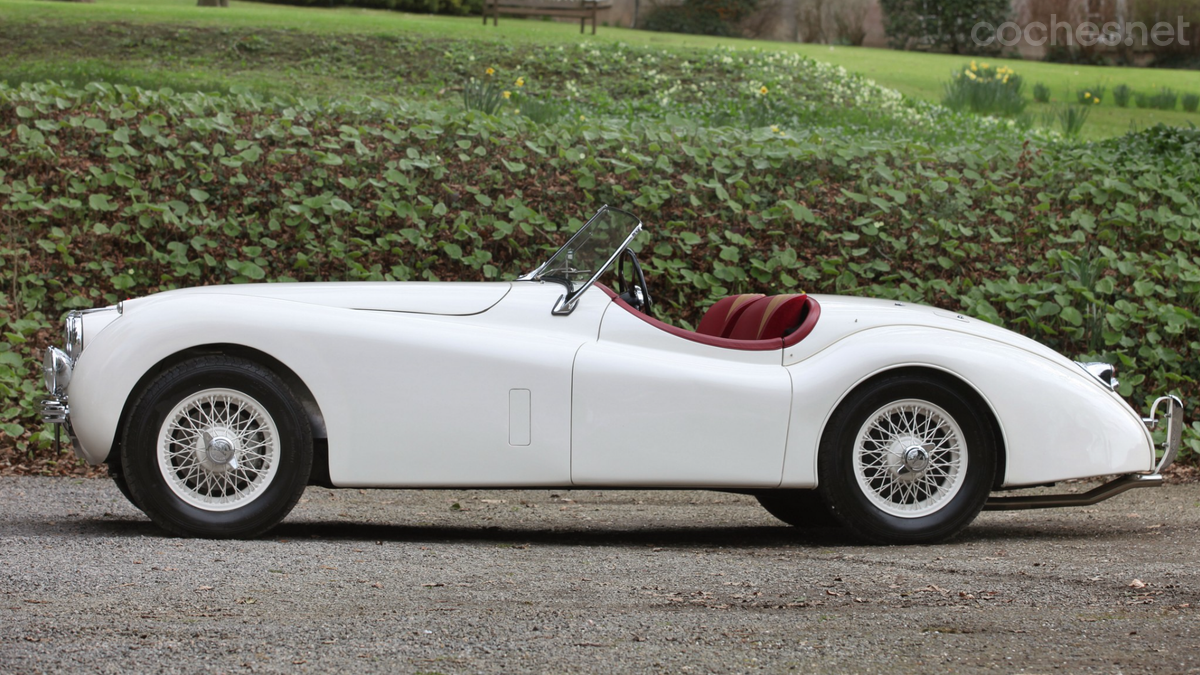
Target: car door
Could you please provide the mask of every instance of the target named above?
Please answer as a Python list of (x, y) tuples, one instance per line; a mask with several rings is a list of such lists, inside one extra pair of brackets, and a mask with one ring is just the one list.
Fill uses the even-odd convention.
[(791, 376), (782, 365), (781, 349), (754, 351), (724, 348), (691, 340), (664, 330), (662, 325), (634, 314), (614, 301), (604, 313), (597, 341), (584, 344), (575, 357), (572, 388), (571, 477), (575, 485), (737, 487), (771, 487), (780, 484), (788, 429), (792, 393)]

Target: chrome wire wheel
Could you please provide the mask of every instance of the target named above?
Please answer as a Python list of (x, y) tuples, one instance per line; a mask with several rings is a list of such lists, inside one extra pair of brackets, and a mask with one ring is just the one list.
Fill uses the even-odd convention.
[(967, 445), (963, 431), (948, 412), (934, 404), (920, 399), (906, 399), (889, 403), (868, 416), (858, 432), (853, 450), (853, 472), (858, 485), (865, 497), (876, 507), (887, 514), (903, 518), (920, 518), (937, 512), (949, 503), (963, 486), (967, 473)]
[(263, 405), (243, 392), (222, 388), (212, 388), (199, 391), (184, 398), (167, 414), (158, 434), (157, 447), (158, 467), (170, 490), (187, 504), (208, 511), (228, 511), (240, 508), (256, 500), (272, 482), (279, 468), (281, 453), (280, 435), (274, 421)]

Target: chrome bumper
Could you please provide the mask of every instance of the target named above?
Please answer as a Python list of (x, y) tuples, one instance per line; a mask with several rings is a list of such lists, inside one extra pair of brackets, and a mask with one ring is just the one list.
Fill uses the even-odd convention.
[[(1145, 487), (1157, 487), (1163, 484), (1161, 472), (1172, 464), (1180, 449), (1184, 421), (1182, 401), (1177, 396), (1170, 395), (1157, 398), (1151, 406), (1149, 416), (1142, 419), (1150, 431), (1157, 429), (1162, 421), (1166, 421), (1166, 434), (1162, 445), (1154, 447), (1156, 453), (1161, 446), (1162, 453), (1151, 473), (1124, 475), (1084, 493), (990, 497), (982, 510), (1016, 510), (1073, 506), (1088, 506), (1110, 498), (1131, 489)], [(1160, 407), (1163, 408), (1160, 419)]]
[[(48, 424), (59, 425), (66, 430), (72, 449), (77, 457), (84, 459), (70, 421), (69, 405), (66, 400), (52, 397), (41, 401), (41, 415), (43, 422)], [(60, 451), (60, 427), (56, 425), (55, 434), (55, 452)]]

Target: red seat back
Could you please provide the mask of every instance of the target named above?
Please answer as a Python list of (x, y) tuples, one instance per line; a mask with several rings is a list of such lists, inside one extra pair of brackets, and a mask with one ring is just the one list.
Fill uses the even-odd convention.
[(725, 297), (710, 307), (702, 318), (695, 332), (716, 337), (728, 337), (738, 319), (754, 301), (764, 297), (762, 294), (744, 294)]
[(736, 340), (755, 340), (783, 338), (787, 333), (799, 326), (808, 304), (806, 294), (792, 294), (763, 297), (750, 303), (742, 312), (727, 337)]

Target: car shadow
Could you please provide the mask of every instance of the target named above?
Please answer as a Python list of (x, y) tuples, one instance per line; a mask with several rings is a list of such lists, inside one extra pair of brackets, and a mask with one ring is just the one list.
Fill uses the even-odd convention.
[[(342, 542), (439, 543), (443, 544), (478, 543), (519, 546), (530, 544), (598, 547), (745, 548), (782, 547), (795, 548), (862, 547), (863, 543), (839, 528), (794, 528), (789, 526), (659, 527), (625, 529), (618, 527), (550, 528), (436, 526), (369, 523), (347, 520), (286, 521), (259, 538), (263, 540), (298, 542), (308, 540)], [(1096, 527), (1094, 523), (1047, 528), (1044, 523), (976, 523), (949, 542), (934, 546), (1051, 541), (1101, 541), (1124, 542), (1142, 535), (1138, 528)], [(97, 516), (58, 521), (35, 519), (10, 520), (7, 527), (12, 535), (45, 536), (52, 530), (77, 536), (96, 538), (176, 538), (145, 519), (134, 517)]]

